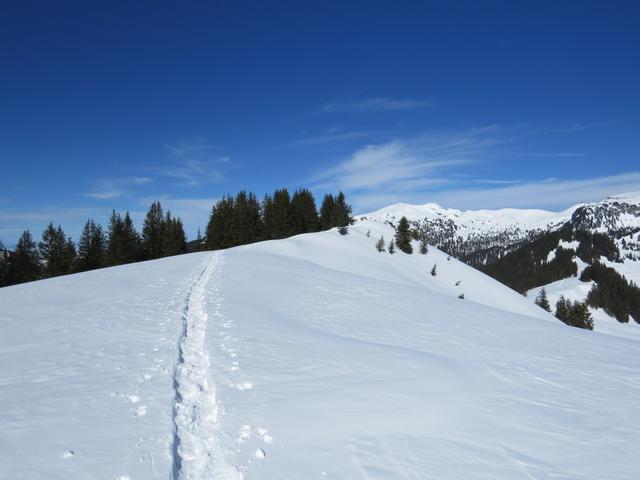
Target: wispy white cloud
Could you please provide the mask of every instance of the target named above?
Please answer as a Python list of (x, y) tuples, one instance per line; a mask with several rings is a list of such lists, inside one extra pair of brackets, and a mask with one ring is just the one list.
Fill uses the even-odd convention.
[(503, 178), (471, 178), (469, 171), (479, 171), (479, 166), (494, 162), (521, 157), (580, 158), (587, 154), (582, 152), (517, 152), (513, 148), (526, 133), (521, 127), (507, 128), (497, 124), (457, 131), (451, 130), (431, 132), (408, 139), (397, 139), (384, 143), (365, 146), (315, 177), (316, 187), (327, 189), (342, 189), (348, 192), (356, 211), (361, 213), (393, 203), (401, 202), (418, 203), (437, 202), (447, 207), (464, 208), (492, 208), (513, 207), (562, 209), (579, 202), (595, 201), (620, 192), (640, 190), (640, 172), (581, 179), (558, 179), (530, 180)]
[(152, 182), (151, 177), (141, 176), (136, 176), (132, 177), (112, 178), (99, 179), (96, 183), (96, 188), (89, 192), (82, 194), (87, 197), (99, 200), (109, 200), (121, 197), (129, 192), (133, 188), (144, 186)]
[(525, 157), (531, 157), (554, 158), (573, 158), (584, 157), (588, 155), (586, 153), (578, 152), (530, 152), (528, 153), (515, 153), (514, 156)]
[(556, 134), (579, 133), (588, 130), (613, 126), (616, 122), (611, 121), (607, 122), (578, 123), (576, 123), (568, 126), (554, 127), (543, 130), (542, 133), (549, 134)]
[(62, 225), (66, 233), (77, 239), (84, 223), (89, 218), (94, 218), (99, 221), (103, 221), (110, 210), (105, 208), (72, 208), (56, 207), (29, 210), (23, 209), (0, 209), (0, 221), (3, 227), (0, 231), (0, 238), (6, 246), (10, 247), (14, 246), (21, 232), (25, 230), (30, 230), (34, 238), (38, 241), (41, 233), (50, 221), (57, 225)]
[(118, 190), (104, 190), (102, 191), (98, 191), (88, 192), (84, 194), (85, 196), (99, 200), (104, 200), (117, 198), (121, 196), (122, 192)]
[(321, 134), (304, 137), (289, 143), (289, 146), (296, 147), (302, 147), (322, 145), (348, 141), (350, 140), (367, 138), (379, 135), (379, 132), (367, 131), (343, 131), (332, 128)]
[(387, 111), (392, 111), (423, 108), (432, 106), (431, 102), (424, 100), (398, 99), (394, 99), (387, 97), (376, 97), (362, 100), (335, 101), (326, 103), (321, 107), (321, 111), (325, 113), (348, 112), (364, 112)]
[(517, 184), (522, 183), (522, 180), (517, 180), (495, 179), (473, 179), (471, 183), (480, 184), (505, 185), (512, 184)]
[(156, 175), (181, 181), (180, 186), (196, 187), (203, 184), (221, 182), (224, 178), (224, 172), (231, 163), (231, 157), (221, 154), (222, 147), (201, 141), (182, 141), (175, 145), (165, 145), (165, 149), (169, 152), (171, 161), (161, 165), (153, 167), (152, 172)]
[(155, 171), (158, 175), (179, 180), (182, 186), (197, 186), (207, 183), (214, 183), (222, 181), (224, 178), (221, 167), (231, 162), (228, 156), (212, 159), (189, 159), (181, 161), (176, 164), (157, 167)]
[(208, 143), (200, 139), (201, 140), (181, 141), (176, 144), (166, 144), (164, 147), (173, 155), (177, 157), (181, 157), (194, 154), (200, 154), (203, 152), (211, 152), (211, 151), (223, 149), (223, 147), (221, 146)]
[(455, 169), (478, 162), (510, 140), (507, 130), (499, 126), (492, 125), (484, 127), (460, 131), (441, 131), (433, 132), (409, 139), (398, 139), (381, 144), (365, 146), (334, 166), (318, 174), (314, 179), (317, 188), (322, 187), (349, 191), (355, 207), (360, 210), (372, 207), (383, 191), (385, 199), (396, 199), (406, 201), (410, 198), (418, 198), (420, 193), (460, 183), (460, 179), (452, 175), (444, 175)]
[(608, 196), (631, 191), (640, 191), (640, 172), (630, 172), (625, 174), (579, 179), (561, 179), (553, 178), (537, 181), (530, 181), (503, 187), (479, 189), (467, 188), (459, 188), (423, 195), (422, 203), (429, 201), (434, 201), (448, 207), (477, 209), (475, 208), (502, 208), (506, 207), (563, 209), (578, 203), (602, 200)]

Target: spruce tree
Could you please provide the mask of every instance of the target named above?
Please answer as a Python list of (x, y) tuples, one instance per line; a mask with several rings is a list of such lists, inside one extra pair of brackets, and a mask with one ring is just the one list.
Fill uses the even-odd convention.
[(142, 240), (144, 256), (145, 259), (153, 259), (160, 258), (162, 255), (163, 231), (164, 225), (164, 217), (162, 208), (160, 202), (157, 201), (152, 203), (146, 215), (142, 232)]
[(270, 239), (280, 239), (287, 238), (294, 234), (294, 217), (290, 197), (287, 189), (275, 190), (273, 197), (266, 197), (264, 205), (264, 218), (265, 238)]
[(411, 236), (410, 225), (406, 217), (403, 216), (400, 220), (397, 226), (395, 236), (395, 242), (398, 248), (405, 253), (410, 254), (412, 253)]
[(335, 210), (336, 204), (335, 199), (332, 194), (325, 194), (320, 210), (320, 218), (319, 222), (322, 230), (328, 230), (332, 228), (337, 225), (335, 219)]
[(593, 330), (594, 324), (586, 302), (570, 301), (561, 296), (556, 305), (556, 312), (555, 316), (566, 324), (574, 327)]
[(338, 196), (336, 197), (334, 210), (335, 224), (339, 229), (339, 233), (342, 235), (346, 235), (348, 232), (348, 227), (352, 222), (353, 220), (351, 216), (352, 209), (350, 205), (346, 203), (346, 200), (343, 192), (339, 192)]
[(261, 215), (261, 207), (254, 193), (247, 194), (244, 190), (237, 194), (232, 206), (230, 231), (229, 234), (231, 238), (230, 246), (244, 245), (261, 240), (263, 233), (263, 225)]
[(109, 221), (107, 237), (107, 261), (108, 265), (119, 265), (125, 263), (126, 251), (125, 252), (124, 223), (120, 214), (113, 210)]
[(559, 319), (563, 321), (568, 320), (568, 315), (569, 309), (568, 302), (562, 294), (556, 303), (556, 307), (555, 316)]
[(428, 246), (426, 240), (423, 238), (421, 238), (420, 241), (420, 245), (419, 250), (420, 254), (425, 255), (428, 253)]
[(225, 196), (216, 203), (212, 210), (207, 227), (206, 232), (205, 248), (208, 250), (215, 250), (227, 248), (233, 246), (233, 239), (231, 235), (233, 228), (234, 201), (231, 197)]
[(64, 251), (64, 264), (66, 265), (66, 269), (67, 273), (71, 273), (75, 270), (77, 255), (76, 247), (71, 237), (69, 236), (66, 241)]
[(56, 229), (51, 222), (42, 235), (42, 241), (38, 244), (40, 257), (43, 263), (42, 268), (43, 277), (53, 277), (70, 273), (72, 268), (72, 264), (67, 254), (67, 239), (60, 225)]
[(0, 240), (0, 287), (8, 286), (9, 281), (9, 253), (2, 242)]
[(390, 254), (394, 254), (395, 252), (395, 247), (394, 242), (392, 239), (389, 243), (388, 248), (388, 253)]
[(187, 252), (186, 237), (182, 222), (179, 218), (172, 217), (171, 212), (167, 211), (164, 222), (161, 254), (163, 257), (177, 255), (185, 253)]
[(106, 262), (106, 241), (101, 226), (95, 223), (93, 219), (89, 219), (85, 225), (78, 244), (77, 267), (78, 271), (84, 271), (96, 269), (105, 266)]
[(15, 250), (9, 255), (9, 283), (14, 284), (32, 281), (40, 278), (40, 259), (36, 244), (33, 240), (29, 230), (23, 232), (17, 244)]
[(122, 263), (130, 263), (138, 261), (142, 259), (141, 244), (141, 239), (139, 234), (136, 230), (132, 220), (128, 211), (127, 211), (123, 220), (122, 257)]
[(546, 292), (545, 288), (542, 288), (535, 300), (535, 303), (542, 308), (549, 312), (551, 312), (550, 304), (549, 303)]
[(385, 243), (384, 238), (382, 235), (379, 240), (376, 243), (376, 250), (379, 252), (384, 252), (385, 250)]
[(431, 276), (435, 276), (434, 277), (437, 275), (437, 266), (438, 265), (434, 264), (430, 272)]
[(293, 195), (291, 201), (293, 220), (293, 226), (294, 234), (299, 234), (313, 232), (317, 231), (319, 225), (318, 214), (313, 194), (308, 189), (298, 189)]

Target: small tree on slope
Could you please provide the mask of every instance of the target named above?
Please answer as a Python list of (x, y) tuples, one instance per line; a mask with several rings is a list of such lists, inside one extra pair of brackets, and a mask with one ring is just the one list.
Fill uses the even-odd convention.
[(428, 253), (428, 247), (427, 243), (425, 239), (421, 239), (420, 242), (420, 246), (419, 250), (420, 254), (425, 255)]
[(410, 225), (406, 217), (403, 216), (400, 220), (396, 229), (395, 242), (399, 249), (405, 253), (410, 254), (412, 253)]
[(385, 250), (385, 243), (383, 235), (376, 243), (376, 250), (379, 252), (384, 252)]
[(545, 288), (542, 288), (542, 289), (538, 295), (535, 300), (535, 303), (542, 308), (549, 312), (551, 312), (550, 304), (549, 303), (546, 292)]

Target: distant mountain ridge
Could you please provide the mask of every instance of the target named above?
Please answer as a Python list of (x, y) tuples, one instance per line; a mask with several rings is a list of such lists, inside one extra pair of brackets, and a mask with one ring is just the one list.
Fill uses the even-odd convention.
[[(617, 287), (597, 282), (584, 270), (598, 263), (614, 270), (620, 277), (618, 283), (627, 281), (632, 289), (640, 282), (640, 191), (611, 196), (602, 201), (578, 204), (560, 212), (531, 209), (470, 210), (463, 211), (445, 208), (433, 203), (422, 205), (395, 204), (372, 213), (360, 216), (358, 220), (373, 220), (394, 226), (404, 216), (409, 220), (415, 232), (426, 238), (428, 242), (521, 292), (534, 297), (544, 288), (549, 291), (552, 305), (563, 295), (577, 301), (592, 301), (591, 308), (594, 318), (624, 321), (630, 317), (640, 324), (640, 315), (637, 311), (640, 298), (632, 293), (624, 301), (616, 297)], [(608, 299), (596, 306), (594, 298)], [(615, 305), (616, 312), (604, 305)], [(590, 292), (599, 288), (601, 292)]]
[(357, 220), (368, 219), (394, 225), (403, 215), (416, 227), (422, 227), (429, 232), (431, 243), (463, 256), (469, 250), (499, 246), (504, 247), (520, 241), (529, 239), (537, 234), (558, 229), (568, 221), (578, 228), (594, 231), (612, 233), (624, 232), (640, 228), (640, 191), (611, 196), (599, 202), (580, 203), (560, 212), (555, 212), (537, 209), (519, 209), (509, 208), (493, 210), (460, 210), (442, 207), (434, 203), (415, 205), (400, 203), (389, 206), (374, 212), (358, 216)]

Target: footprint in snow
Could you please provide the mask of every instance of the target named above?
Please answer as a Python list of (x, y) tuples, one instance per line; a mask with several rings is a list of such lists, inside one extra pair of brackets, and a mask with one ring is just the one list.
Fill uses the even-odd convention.
[(273, 437), (269, 434), (267, 429), (263, 428), (259, 428), (255, 430), (262, 438), (263, 442), (267, 444), (272, 444), (273, 442)]
[(248, 425), (243, 425), (240, 429), (237, 436), (237, 443), (242, 443), (246, 442), (250, 437), (251, 439), (251, 427)]

